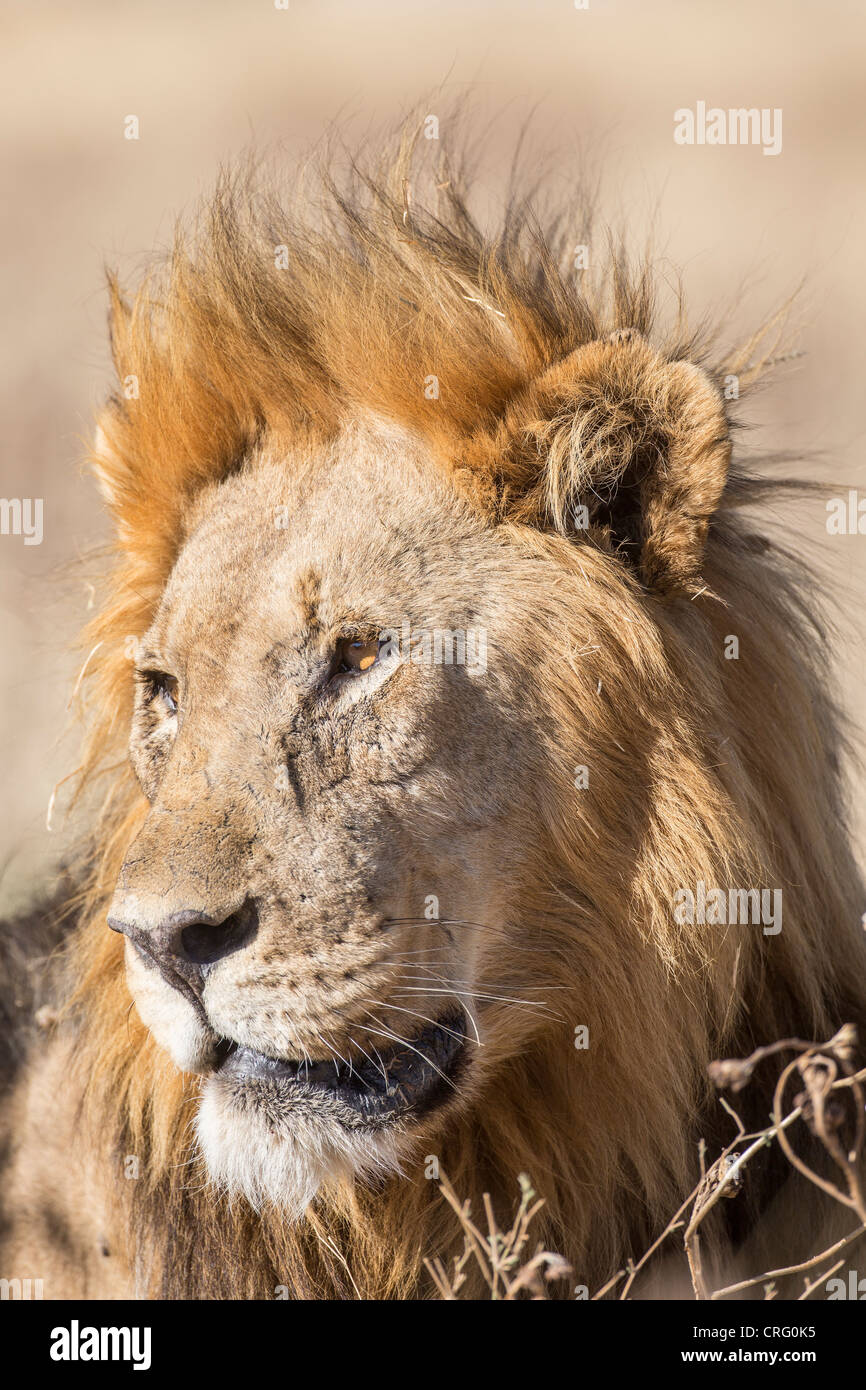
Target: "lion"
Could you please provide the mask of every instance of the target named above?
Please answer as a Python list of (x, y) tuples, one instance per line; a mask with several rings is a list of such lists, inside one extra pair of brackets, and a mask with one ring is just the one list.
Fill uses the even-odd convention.
[[(47, 998), (52, 1011), (10, 1060), (5, 1266), (42, 1275), (47, 1297), (390, 1299), (433, 1296), (428, 1262), (459, 1254), (461, 1234), (436, 1180), (507, 1217), (523, 1173), (544, 1200), (536, 1235), (590, 1292), (650, 1246), (700, 1175), (700, 1151), (732, 1136), (707, 1075), (708, 1064), (790, 1035), (819, 1039), (866, 1016), (863, 892), (846, 830), (842, 723), (827, 682), (823, 627), (814, 587), (800, 564), (758, 531), (748, 505), (785, 484), (752, 475), (733, 454), (732, 374), (745, 395), (771, 354), (754, 342), (736, 359), (677, 326), (660, 328), (649, 268), (615, 253), (593, 273), (573, 268), (568, 227), (513, 196), (495, 233), (482, 231), (458, 169), (429, 163), (410, 139), (386, 165), (327, 176), (318, 203), (284, 205), (246, 173), (224, 176), (206, 212), (130, 298), (110, 280), (112, 348), (118, 384), (99, 419), (92, 463), (114, 526), (114, 555), (84, 646), (83, 850), (61, 904), (36, 920), (61, 923), (49, 974), (21, 966), (15, 995), (26, 1018)], [(733, 1269), (757, 1227), (777, 1263), (808, 1257), (815, 1188), (795, 1190), (799, 1223), (772, 1218), (773, 1198), (797, 1179), (769, 1153), (725, 1212), (704, 1259)], [(771, 1081), (757, 1079), (742, 1115), (765, 1125)]]

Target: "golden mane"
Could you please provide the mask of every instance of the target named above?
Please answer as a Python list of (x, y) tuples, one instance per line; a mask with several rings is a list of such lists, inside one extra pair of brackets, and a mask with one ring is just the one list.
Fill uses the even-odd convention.
[[(83, 1030), (78, 1059), (87, 1096), (84, 1122), (116, 1162), (131, 1153), (143, 1159), (139, 1183), (117, 1185), (125, 1220), (135, 1228), (142, 1291), (177, 1296), (271, 1296), (278, 1284), (300, 1297), (411, 1296), (421, 1288), (421, 1256), (455, 1249), (453, 1217), (423, 1179), (329, 1196), (296, 1228), (205, 1191), (190, 1150), (191, 1091), (130, 1009), (120, 939), (105, 929), (105, 912), (123, 856), (146, 808), (123, 757), (133, 693), (126, 640), (146, 630), (184, 536), (191, 500), (204, 484), (232, 474), (265, 431), (313, 441), (329, 438), (360, 412), (373, 412), (418, 434), (469, 499), (509, 526), (532, 520), (526, 544), (553, 549), (564, 569), (608, 587), (609, 606), (591, 669), (605, 690), (619, 691), (627, 672), (658, 736), (644, 751), (656, 799), (649, 808), (616, 793), (607, 802), (635, 856), (627, 866), (600, 862), (590, 897), (611, 931), (602, 946), (587, 926), (572, 837), (594, 827), (565, 824), (561, 805), (543, 805), (562, 878), (574, 887), (568, 902), (528, 896), (551, 986), (580, 999), (580, 1021), (605, 1040), (579, 1101), (598, 1126), (593, 1144), (583, 1143), (567, 1092), (539, 1094), (537, 1079), (565, 1068), (554, 1050), (512, 1060), (484, 1111), (454, 1123), (440, 1160), (459, 1195), (510, 1201), (523, 1170), (546, 1199), (542, 1240), (576, 1261), (576, 1280), (597, 1286), (641, 1237), (651, 1241), (692, 1184), (698, 1133), (712, 1141), (706, 1066), (722, 1047), (737, 1052), (786, 1033), (823, 1033), (843, 1020), (866, 1018), (859, 883), (847, 845), (838, 764), (842, 735), (823, 682), (820, 623), (790, 564), (745, 526), (737, 510), (759, 490), (739, 471), (730, 475), (707, 544), (696, 600), (645, 608), (637, 580), (611, 587), (609, 553), (572, 544), (562, 494), (533, 496), (533, 461), (548, 443), (533, 422), (535, 384), (570, 354), (631, 329), (666, 363), (705, 361), (710, 348), (674, 329), (657, 340), (650, 270), (630, 271), (616, 250), (593, 272), (572, 269), (575, 220), (539, 221), (528, 201), (512, 195), (494, 236), (485, 235), (470, 211), (460, 172), (444, 158), (433, 168), (425, 142), (408, 137), (383, 169), (324, 176), (319, 199), (289, 210), (247, 173), (225, 177), (195, 232), (179, 235), (171, 259), (127, 302), (112, 279), (112, 341), (119, 386), (102, 420), (96, 468), (110, 494), (117, 539), (103, 604), (85, 636), (88, 731), (82, 787), (107, 788), (87, 865), (71, 1007)], [(781, 886), (790, 891), (783, 934), (769, 953), (759, 933), (718, 939), (676, 931), (668, 909), (678, 886), (696, 880)], [(564, 749), (579, 745), (586, 696), (577, 688), (556, 709)], [(737, 372), (744, 389), (761, 369), (758, 339), (710, 373)], [(744, 652), (736, 682), (719, 670), (718, 652), (733, 622)], [(569, 637), (568, 602), (547, 595), (547, 611)], [(599, 708), (595, 732), (614, 738), (615, 723)], [(538, 795), (562, 802), (564, 781)], [(614, 494), (623, 474), (614, 467), (604, 484)], [(596, 447), (614, 457), (615, 430)], [(689, 1007), (673, 1007), (669, 981)]]

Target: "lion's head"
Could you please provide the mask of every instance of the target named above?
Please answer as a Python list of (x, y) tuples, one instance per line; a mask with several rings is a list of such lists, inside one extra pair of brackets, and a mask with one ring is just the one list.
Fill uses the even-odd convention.
[(539, 563), (515, 535), (508, 544), (443, 481), (421, 445), (404, 431), (361, 427), (300, 459), (289, 442), (262, 441), (231, 479), (207, 489), (191, 510), (185, 539), (152, 623), (137, 645), (130, 757), (150, 807), (122, 867), (108, 923), (126, 934), (127, 972), (140, 1015), (181, 1068), (206, 1076), (198, 1132), (212, 1173), (256, 1201), (267, 1198), (301, 1212), (326, 1176), (395, 1169), (420, 1123), (483, 1084), (486, 1056), (527, 1045), (542, 1008), (505, 1031), (491, 995), (519, 993), (527, 978), (502, 967), (503, 948), (520, 927), (522, 891), (545, 838), (525, 788), (548, 776), (542, 711), (527, 719), (527, 684), (551, 659), (531, 596)]
[[(665, 1212), (692, 1172), (707, 1097), (706, 1062), (736, 1042), (826, 1024), (854, 967), (857, 890), (838, 807), (833, 725), (796, 612), (793, 580), (731, 511), (748, 496), (747, 479), (730, 471), (731, 435), (720, 379), (692, 341), (652, 339), (647, 285), (613, 266), (611, 303), (556, 269), (555, 255), (517, 211), (498, 240), (485, 243), (452, 180), (442, 178), (436, 217), (405, 201), (406, 169), (371, 198), (337, 196), (343, 230), (291, 226), (273, 208), (245, 217), (246, 191), (224, 188), (195, 250), (178, 247), (167, 282), (127, 303), (115, 292), (112, 339), (122, 385), (101, 420), (96, 465), (118, 527), (119, 566), (93, 636), (99, 709), (90, 765), (128, 735), (131, 766), (109, 793), (87, 950), (92, 1006), (129, 1126), (147, 1129), (165, 1174), (185, 1150), (187, 1100), (171, 1066), (201, 1078), (194, 1128), (210, 1182), (292, 1218), (348, 1188), (414, 1207), (416, 1233), (432, 1203), (423, 1165), (433, 1155), (472, 1188), (505, 1191), (519, 1167), (529, 1169), (545, 1193), (560, 1249), (601, 1269)], [(783, 931), (725, 922), (686, 927), (674, 912), (678, 893), (697, 884), (784, 893)], [(124, 939), (127, 982), (144, 1025), (130, 1045), (114, 1035), (128, 999), (105, 918)], [(726, 660), (727, 634), (738, 634), (739, 659)]]

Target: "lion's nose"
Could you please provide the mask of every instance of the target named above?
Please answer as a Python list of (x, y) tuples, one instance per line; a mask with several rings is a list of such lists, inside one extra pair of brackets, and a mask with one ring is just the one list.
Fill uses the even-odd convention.
[(110, 927), (128, 937), (145, 958), (149, 959), (171, 983), (177, 983), (177, 977), (186, 982), (199, 996), (211, 967), (249, 943), (255, 935), (258, 927), (258, 914), (254, 903), (249, 899), (240, 909), (224, 917), (215, 917), (199, 910), (187, 909), (173, 912), (156, 925), (152, 926), (110, 915), (107, 920)]

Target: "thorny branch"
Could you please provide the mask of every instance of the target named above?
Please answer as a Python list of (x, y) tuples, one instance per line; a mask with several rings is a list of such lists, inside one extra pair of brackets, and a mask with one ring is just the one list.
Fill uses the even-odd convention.
[[(737, 1134), (703, 1176), (662, 1233), (638, 1263), (614, 1276), (595, 1297), (606, 1295), (628, 1273), (620, 1298), (627, 1298), (637, 1274), (666, 1239), (685, 1224), (683, 1243), (696, 1299), (721, 1300), (763, 1283), (767, 1300), (775, 1297), (777, 1280), (817, 1268), (866, 1235), (866, 1204), (862, 1186), (864, 1139), (866, 1127), (866, 1069), (855, 1071), (853, 1061), (857, 1039), (854, 1025), (845, 1025), (824, 1045), (789, 1038), (756, 1050), (747, 1058), (715, 1061), (708, 1070), (716, 1087), (736, 1093), (748, 1085), (759, 1062), (789, 1050), (797, 1054), (783, 1069), (775, 1088), (770, 1126), (749, 1135), (733, 1107), (722, 1096), (720, 1100), (737, 1125)], [(708, 1286), (701, 1257), (700, 1226), (722, 1197), (735, 1197), (748, 1164), (760, 1150), (775, 1141), (797, 1172), (838, 1202), (853, 1209), (860, 1222), (849, 1234), (806, 1261), (764, 1273), (712, 1291)], [(794, 1150), (788, 1132), (800, 1118), (819, 1141), (844, 1178), (844, 1190), (814, 1170)], [(840, 1267), (839, 1261), (826, 1269), (812, 1282), (805, 1280), (801, 1300), (807, 1297)], [(794, 1097), (793, 1108), (785, 1114), (784, 1099), (790, 1080), (798, 1076), (804, 1088)], [(840, 1138), (848, 1125), (853, 1126), (853, 1140), (847, 1149)], [(681, 1219), (690, 1208), (687, 1222)]]
[[(718, 1089), (736, 1094), (749, 1084), (759, 1063), (787, 1051), (796, 1054), (782, 1070), (774, 1091), (771, 1125), (749, 1134), (733, 1106), (721, 1095), (719, 1101), (735, 1122), (737, 1133), (709, 1168), (705, 1168), (705, 1145), (701, 1146), (701, 1178), (643, 1257), (615, 1274), (592, 1295), (593, 1302), (608, 1296), (622, 1283), (617, 1298), (627, 1301), (639, 1276), (664, 1243), (680, 1230), (696, 1299), (717, 1301), (763, 1285), (765, 1300), (776, 1297), (778, 1280), (824, 1267), (811, 1281), (807, 1276), (798, 1300), (806, 1300), (845, 1263), (837, 1257), (866, 1235), (866, 1199), (863, 1188), (863, 1163), (866, 1140), (866, 1069), (854, 1070), (856, 1028), (848, 1023), (823, 1045), (791, 1037), (758, 1049), (746, 1058), (712, 1062), (708, 1074)], [(858, 1226), (810, 1259), (711, 1290), (702, 1261), (700, 1238), (702, 1224), (721, 1199), (737, 1197), (748, 1165), (761, 1150), (776, 1141), (792, 1167), (820, 1190), (856, 1214)], [(521, 1200), (511, 1229), (499, 1232), (489, 1195), (483, 1196), (487, 1235), (472, 1220), (469, 1201), (461, 1204), (446, 1177), (441, 1177), (440, 1190), (457, 1216), (464, 1233), (464, 1249), (448, 1270), (441, 1259), (424, 1260), (441, 1298), (456, 1299), (467, 1282), (467, 1268), (474, 1260), (492, 1299), (549, 1298), (549, 1286), (573, 1273), (565, 1259), (538, 1246), (527, 1259), (531, 1223), (542, 1207), (525, 1174), (520, 1176)], [(795, 1151), (788, 1133), (801, 1120), (832, 1160), (842, 1179), (842, 1187), (816, 1171)], [(793, 1079), (801, 1083), (791, 1109), (785, 1114), (785, 1094)]]

